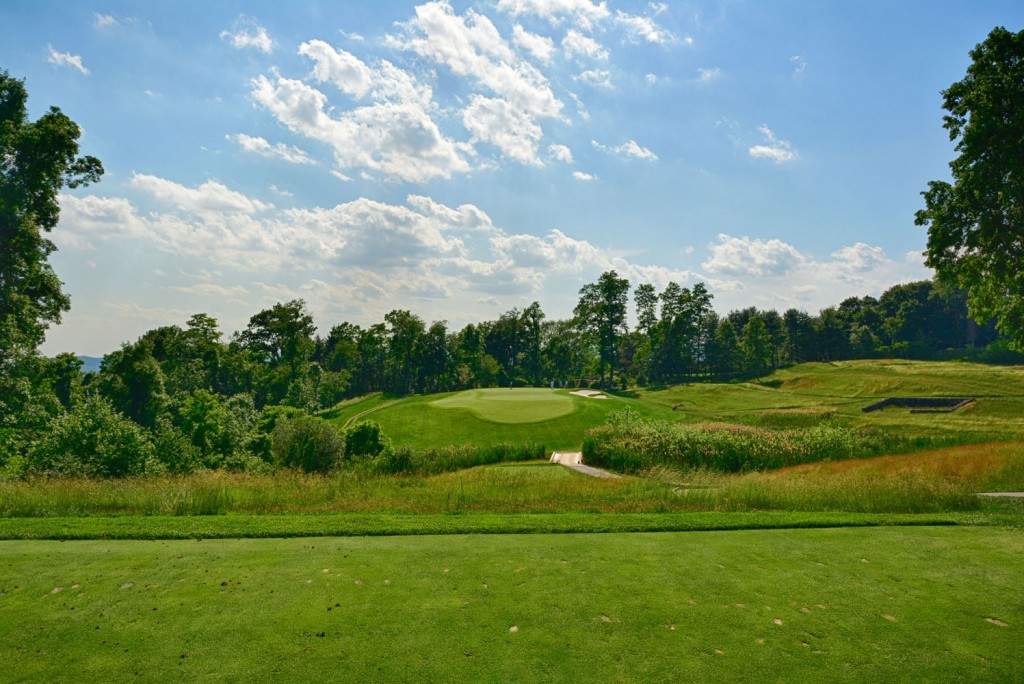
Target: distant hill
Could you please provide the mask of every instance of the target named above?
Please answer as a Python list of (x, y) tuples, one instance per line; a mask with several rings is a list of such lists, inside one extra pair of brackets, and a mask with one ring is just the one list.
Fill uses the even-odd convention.
[(78, 356), (77, 358), (83, 361), (82, 372), (98, 372), (102, 361), (102, 357)]

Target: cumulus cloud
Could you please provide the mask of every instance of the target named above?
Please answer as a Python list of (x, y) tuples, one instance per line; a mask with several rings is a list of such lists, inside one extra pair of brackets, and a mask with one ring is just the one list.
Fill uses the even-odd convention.
[(802, 78), (806, 70), (806, 60), (801, 55), (795, 55), (790, 58), (790, 62), (793, 66), (793, 70), (792, 75), (794, 79), (798, 79)]
[(61, 196), (62, 214), (58, 240), (63, 249), (90, 249), (106, 241), (137, 242), (209, 273), (195, 282), (169, 283), (164, 289), (177, 295), (233, 301), (263, 302), (269, 294), (305, 296), (331, 312), (343, 301), (365, 307), (377, 321), (388, 308), (407, 306), (409, 297), (435, 299), (437, 309), (465, 319), (467, 308), (482, 295), (497, 297), (508, 305), (522, 305), (518, 297), (551, 301), (564, 295), (571, 300), (579, 278), (594, 278), (611, 268), (628, 277), (661, 283), (688, 278), (692, 274), (639, 263), (556, 229), (540, 235), (507, 231), (495, 225), (487, 214), (474, 205), (448, 206), (423, 195), (409, 195), (403, 204), (392, 204), (361, 198), (329, 207), (280, 209), (210, 180), (194, 188), (153, 176), (135, 174), (131, 185), (141, 192), (139, 206), (122, 198)]
[(702, 263), (703, 267), (714, 273), (730, 275), (762, 276), (769, 275), (780, 275), (790, 270), (804, 261), (804, 257), (791, 245), (776, 239), (766, 241), (747, 237), (737, 238), (724, 234), (718, 234), (718, 243), (709, 245), (711, 258)]
[(435, 1), (416, 7), (416, 17), (402, 25), (402, 34), (389, 36), (385, 43), (393, 48), (411, 51), (435, 63), (449, 68), (455, 75), (470, 78), (478, 85), (509, 102), (526, 114), (537, 117), (559, 117), (563, 105), (554, 94), (546, 77), (535, 67), (527, 61), (520, 59), (487, 17), (471, 10), (462, 16), (457, 15), (447, 2)]
[(316, 163), (306, 152), (298, 148), (281, 143), (273, 145), (263, 138), (250, 136), (243, 134), (238, 134), (234, 136), (225, 136), (229, 139), (235, 140), (244, 150), (266, 157), (280, 159), (295, 164), (304, 164), (309, 165)]
[(90, 72), (83, 64), (81, 56), (57, 51), (52, 45), (48, 45), (48, 56), (47, 61), (52, 64), (59, 67), (69, 67), (74, 69), (87, 76)]
[(236, 20), (232, 30), (225, 30), (220, 33), (220, 38), (236, 49), (254, 49), (267, 55), (273, 51), (274, 43), (265, 28), (261, 26), (252, 19), (243, 15)]
[(551, 158), (556, 161), (568, 164), (574, 164), (574, 159), (571, 149), (567, 146), (562, 144), (552, 144), (548, 146), (548, 153)]
[(755, 305), (762, 308), (800, 308), (814, 312), (850, 296), (877, 295), (895, 283), (926, 279), (932, 275), (919, 259), (893, 259), (887, 256), (882, 248), (861, 243), (840, 247), (824, 259), (803, 253), (793, 246), (778, 239), (755, 239), (745, 236), (741, 238), (720, 234), (717, 241), (708, 246), (710, 257), (701, 264), (708, 273), (707, 281), (716, 293), (716, 305), (725, 308)]
[(594, 88), (609, 90), (613, 89), (611, 78), (611, 73), (607, 70), (594, 69), (592, 70), (585, 70), (573, 78)]
[(538, 16), (547, 20), (553, 25), (558, 25), (566, 18), (579, 27), (588, 31), (592, 30), (595, 24), (608, 18), (610, 14), (605, 1), (596, 3), (589, 0), (499, 0), (498, 9), (509, 13), (513, 16), (530, 15)]
[(595, 175), (588, 173), (580, 171), (576, 171), (572, 173), (572, 177), (576, 180), (584, 182), (588, 182), (596, 180), (597, 178)]
[[(674, 41), (675, 37), (672, 33), (662, 27), (650, 16), (636, 16), (617, 10), (615, 22), (624, 27), (628, 34), (633, 40), (659, 44), (666, 44)], [(656, 11), (656, 15), (666, 10), (664, 4), (655, 5), (651, 4)]]
[(566, 57), (571, 59), (578, 56), (600, 61), (607, 61), (609, 57), (609, 51), (594, 39), (574, 29), (570, 29), (562, 40), (562, 47), (565, 53)]
[(510, 103), (502, 99), (472, 95), (470, 105), (463, 111), (463, 122), (466, 128), (473, 136), (472, 142), (481, 141), (494, 144), (508, 157), (518, 162), (537, 166), (542, 165), (537, 153), (538, 145), (543, 134), (540, 126), (530, 117), (524, 117), (518, 109)]
[(773, 131), (763, 124), (759, 129), (765, 140), (764, 144), (751, 146), (748, 150), (748, 155), (756, 159), (767, 159), (776, 164), (780, 164), (792, 161), (797, 158), (797, 153), (793, 149), (789, 141), (778, 139)]
[(466, 172), (471, 168), (467, 158), (471, 151), (469, 146), (446, 137), (420, 103), (402, 100), (396, 101), (384, 100), (333, 115), (325, 93), (301, 81), (280, 77), (274, 81), (260, 75), (252, 83), (251, 97), (293, 132), (330, 146), (333, 150), (337, 167), (343, 176), (346, 169), (360, 168), (383, 173), (387, 179), (414, 182), (424, 182), (438, 177), (450, 178), (453, 173)]
[(657, 155), (649, 149), (638, 144), (631, 139), (624, 143), (618, 146), (612, 147), (607, 146), (595, 140), (591, 141), (593, 147), (609, 154), (634, 158), (646, 161), (658, 161)]
[(546, 64), (550, 62), (555, 50), (554, 42), (551, 38), (528, 32), (520, 24), (515, 24), (513, 28), (513, 42), (518, 46), (524, 49), (539, 61)]

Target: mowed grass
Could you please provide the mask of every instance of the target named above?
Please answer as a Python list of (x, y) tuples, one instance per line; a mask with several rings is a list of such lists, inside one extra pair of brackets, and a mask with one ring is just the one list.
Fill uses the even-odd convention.
[(352, 681), (555, 681), (668, 682), (691, 681), (1021, 681), (1024, 669), (1019, 653), (1024, 623), (1023, 533), (1016, 529), (947, 527), (581, 535), (505, 535), (142, 542), (0, 542), (0, 642), (4, 681), (323, 681), (326, 675)]
[(416, 396), (382, 406), (365, 415), (366, 419), (378, 422), (387, 436), (396, 444), (408, 444), (418, 448), (429, 448), (457, 444), (487, 445), (502, 442), (543, 444), (547, 451), (579, 449), (585, 430), (604, 423), (609, 412), (629, 406), (645, 417), (672, 420), (679, 418), (669, 407), (628, 398), (610, 396), (606, 399), (595, 399), (572, 395), (568, 391), (532, 388), (505, 388)]
[(464, 391), (432, 402), (429, 406), (445, 409), (467, 409), (486, 421), (511, 424), (532, 423), (555, 419), (573, 413), (577, 407), (573, 396), (561, 391), (541, 388), (489, 388)]

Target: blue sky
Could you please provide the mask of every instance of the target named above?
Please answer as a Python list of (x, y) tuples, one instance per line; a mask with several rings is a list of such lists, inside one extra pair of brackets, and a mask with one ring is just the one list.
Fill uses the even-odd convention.
[(851, 295), (877, 295), (894, 283), (930, 277), (920, 260), (926, 234), (912, 223), (927, 181), (946, 177), (954, 149), (941, 125), (941, 90), (964, 76), (969, 50), (998, 25), (1020, 31), (1024, 10), (1019, 2), (637, 2), (622, 0), (484, 0), (477, 2), (59, 2), (9, 0), (0, 5), (0, 67), (26, 80), (33, 118), (56, 104), (83, 127), (82, 151), (100, 157), (108, 171), (100, 185), (64, 194), (53, 265), (72, 296), (72, 309), (49, 335), (42, 351), (100, 355), (158, 325), (181, 324), (196, 311), (212, 314), (227, 333), (243, 328), (250, 315), (281, 300), (305, 298), (322, 331), (343, 320), (369, 325), (397, 307), (459, 327), (538, 300), (550, 318), (569, 317), (581, 286), (610, 268), (638, 283), (707, 283), (720, 313), (740, 307), (821, 309)]

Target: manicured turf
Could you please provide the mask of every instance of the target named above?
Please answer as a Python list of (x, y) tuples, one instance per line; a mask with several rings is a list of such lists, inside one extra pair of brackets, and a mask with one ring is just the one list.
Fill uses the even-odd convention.
[[(541, 443), (548, 451), (580, 448), (585, 430), (604, 423), (609, 413), (628, 406), (645, 417), (672, 420), (680, 418), (671, 408), (648, 402), (612, 396), (606, 399), (594, 399), (571, 395), (565, 390), (505, 388), (409, 397), (377, 408), (365, 418), (379, 423), (387, 436), (396, 444), (409, 444), (417, 448), (427, 448), (458, 444), (490, 445), (498, 442)], [(341, 426), (345, 421), (327, 414)]]
[(1023, 623), (1024, 533), (996, 528), (875, 528), (857, 529), (584, 535), (530, 535), (135, 542), (0, 542), (0, 642), (4, 681), (424, 681), (895, 681), (1020, 681), (1024, 676), (1020, 650)]
[(484, 420), (509, 424), (532, 423), (555, 419), (573, 413), (576, 409), (576, 403), (568, 393), (551, 389), (535, 388), (490, 388), (463, 391), (431, 402), (431, 406), (439, 408), (461, 408), (469, 410)]

